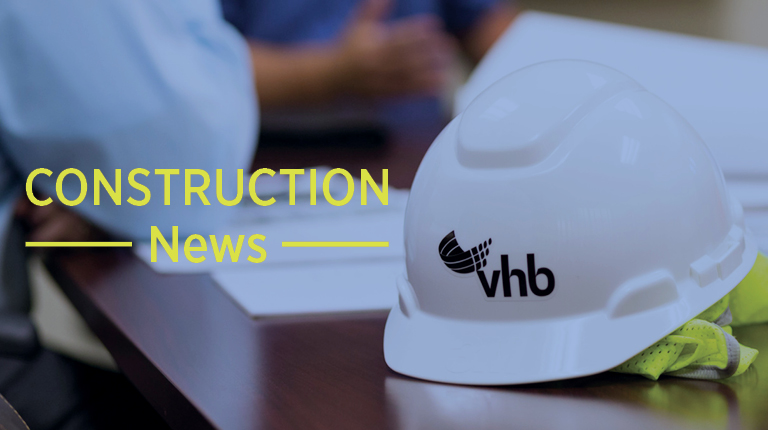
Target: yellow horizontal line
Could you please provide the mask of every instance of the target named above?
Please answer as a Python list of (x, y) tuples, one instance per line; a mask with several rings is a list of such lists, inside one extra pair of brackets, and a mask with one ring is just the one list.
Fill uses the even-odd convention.
[(132, 242), (26, 242), (26, 247), (132, 247)]
[(336, 242), (327, 242), (282, 242), (282, 247), (389, 247), (389, 242), (346, 242), (342, 241)]

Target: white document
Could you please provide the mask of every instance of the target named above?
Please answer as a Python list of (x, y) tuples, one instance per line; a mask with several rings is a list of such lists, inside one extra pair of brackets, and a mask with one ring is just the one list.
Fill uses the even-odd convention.
[(768, 84), (768, 50), (739, 44), (614, 24), (536, 12), (523, 12), (488, 52), (456, 97), (455, 113), (463, 111), (474, 98), (493, 83), (517, 69), (544, 61), (570, 59), (593, 61), (614, 68), (630, 77), (671, 105), (690, 122), (711, 149), (729, 182), (750, 178), (768, 180), (768, 102)]
[[(235, 225), (223, 228), (216, 236), (220, 244), (224, 235), (229, 234), (234, 244), (240, 234), (244, 236), (241, 253), (237, 262), (232, 262), (227, 252), (221, 262), (217, 262), (209, 239), (207, 252), (195, 252), (194, 256), (205, 256), (206, 260), (200, 263), (194, 263), (187, 260), (180, 245), (178, 262), (174, 262), (159, 244), (156, 262), (151, 262), (151, 248), (149, 244), (141, 244), (136, 247), (136, 254), (156, 271), (162, 273), (200, 273), (237, 267), (268, 266), (275, 264), (367, 260), (386, 258), (404, 257), (403, 228), (404, 214), (401, 210), (367, 214), (350, 214), (337, 217), (323, 217), (316, 219), (304, 219), (243, 225)], [(389, 247), (351, 248), (302, 248), (282, 247), (282, 241), (389, 241)], [(247, 256), (259, 257), (258, 253), (251, 250), (246, 242), (252, 234), (260, 234), (266, 236), (266, 241), (256, 241), (268, 254), (263, 262), (255, 264), (248, 261)]]
[(405, 269), (404, 259), (395, 258), (370, 261), (322, 263), (310, 263), (298, 265), (281, 265), (259, 266), (242, 270), (215, 271), (211, 274), (215, 282), (252, 318), (273, 316), (383, 310), (388, 310), (396, 303), (397, 295), (395, 280)]
[[(360, 206), (358, 185), (356, 195), (349, 204), (339, 207), (331, 205), (319, 197), (316, 206), (309, 206), (308, 196), (297, 193), (296, 205), (290, 206), (286, 196), (282, 197), (273, 205), (262, 208), (251, 203), (232, 208), (239, 212), (232, 223), (220, 229), (215, 235), (220, 247), (224, 235), (229, 235), (235, 245), (240, 235), (245, 236), (238, 262), (232, 262), (229, 253), (225, 253), (221, 262), (216, 260), (210, 238), (206, 237), (208, 250), (193, 252), (194, 257), (205, 256), (205, 261), (198, 263), (189, 262), (182, 252), (184, 238), (180, 238), (178, 262), (174, 262), (161, 245), (157, 245), (157, 262), (151, 262), (151, 247), (149, 243), (143, 243), (134, 247), (135, 254), (159, 273), (200, 273), (237, 268), (319, 262), (346, 261), (404, 258), (403, 224), (408, 192), (389, 188), (388, 206), (383, 206), (375, 197), (370, 196), (368, 206)], [(390, 242), (388, 247), (357, 247), (307, 248), (283, 247), (282, 242)], [(252, 263), (247, 260), (248, 254), (258, 258), (258, 253), (250, 249), (247, 242), (252, 234), (263, 234), (267, 239), (255, 242), (266, 251), (268, 257), (261, 263)]]
[(755, 235), (758, 245), (759, 250), (768, 255), (768, 208), (761, 211), (745, 211), (745, 224)]
[[(239, 235), (246, 236), (238, 262), (230, 262), (229, 253), (225, 254), (222, 262), (217, 262), (208, 237), (208, 251), (194, 253), (207, 257), (203, 263), (190, 263), (183, 254), (181, 237), (179, 261), (174, 263), (160, 245), (157, 251), (158, 262), (151, 262), (150, 244), (141, 244), (134, 248), (136, 254), (156, 271), (162, 273), (211, 273), (213, 279), (236, 304), (251, 317), (352, 312), (391, 309), (397, 298), (395, 279), (405, 270), (404, 257), (403, 226), (408, 192), (389, 188), (388, 205), (384, 207), (371, 192), (367, 206), (360, 205), (360, 183), (356, 180), (354, 197), (349, 204), (339, 207), (327, 203), (319, 190), (316, 206), (309, 205), (309, 180), (297, 177), (295, 206), (288, 203), (288, 178), (263, 176), (257, 182), (257, 193), (264, 199), (274, 196), (278, 202), (268, 207), (260, 207), (247, 201), (232, 210), (238, 211), (232, 222), (216, 233), (218, 242), (227, 234), (235, 241)], [(314, 242), (319, 241), (390, 242), (387, 248), (300, 248), (282, 247), (282, 242)], [(258, 254), (248, 249), (247, 238), (253, 234), (265, 235), (267, 240), (256, 242), (267, 251), (267, 258), (261, 263), (249, 263), (245, 257)], [(346, 181), (331, 181), (331, 193), (339, 200), (346, 192)], [(320, 187), (327, 168), (319, 168), (318, 181)]]
[(768, 250), (768, 120), (768, 50), (739, 44), (538, 12), (523, 12), (494, 45), (472, 74), (464, 87), (458, 90), (454, 111), (460, 113), (484, 90), (498, 80), (518, 69), (544, 61), (571, 59), (592, 61), (612, 67), (629, 76), (673, 107), (689, 121), (712, 151), (725, 176), (729, 190), (744, 205), (745, 225), (754, 232), (763, 251)]

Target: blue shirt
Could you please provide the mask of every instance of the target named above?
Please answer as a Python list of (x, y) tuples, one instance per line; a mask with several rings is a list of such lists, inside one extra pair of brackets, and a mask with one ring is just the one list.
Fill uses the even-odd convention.
[[(292, 43), (306, 41), (319, 41), (328, 40), (338, 35), (345, 26), (360, 0), (221, 0), (225, 18), (232, 23), (247, 37), (274, 43)], [(432, 14), (441, 17), (448, 31), (459, 36), (471, 26), (482, 13), (499, 0), (396, 0), (390, 19), (396, 19), (421, 14)]]
[[(126, 175), (135, 168), (203, 169), (210, 173), (213, 187), (216, 168), (224, 169), (232, 178), (224, 196), (235, 196), (235, 168), (248, 168), (252, 160), (258, 118), (247, 46), (242, 37), (223, 19), (217, 0), (1, 0), (0, 5), (0, 240), (5, 232), (15, 200), (23, 190), (26, 177), (34, 169), (44, 167), (54, 172), (52, 179), (39, 175), (33, 184), (43, 193), (54, 197), (56, 175), (67, 167), (82, 170), (90, 185), (84, 202), (72, 208), (110, 232), (134, 239), (148, 238), (153, 224), (168, 234), (172, 225), (179, 225), (180, 235), (212, 232), (232, 211), (214, 201), (205, 207), (195, 198), (193, 206), (184, 206), (184, 174), (174, 177), (171, 186), (171, 206), (163, 205), (163, 176), (136, 177), (153, 192), (149, 204), (140, 208), (126, 203), (128, 196), (140, 199), (144, 196), (129, 186)], [(101, 206), (93, 206), (93, 169), (101, 169), (112, 184), (116, 169), (122, 169), (122, 206), (117, 206), (103, 193)], [(72, 199), (80, 193), (80, 183), (72, 175), (64, 183), (64, 194)], [(215, 201), (215, 188), (208, 188), (208, 198)]]
[[(326, 41), (338, 36), (350, 19), (360, 0), (221, 0), (225, 18), (233, 24), (246, 37), (266, 42), (285, 44)], [(437, 97), (408, 96), (383, 100), (374, 103), (353, 101), (351, 109), (362, 113), (371, 109), (376, 121), (391, 128), (417, 127), (424, 122), (438, 123), (449, 114)], [(480, 16), (499, 1), (497, 0), (393, 0), (395, 4), (388, 19), (393, 20), (420, 14), (431, 14), (441, 17), (448, 31), (459, 37), (473, 25)], [(295, 117), (291, 123), (296, 127), (300, 127), (302, 117), (313, 116), (313, 110), (293, 109)], [(346, 106), (334, 106), (330, 108), (345, 111), (351, 110)], [(265, 117), (265, 126), (271, 127), (270, 117)]]

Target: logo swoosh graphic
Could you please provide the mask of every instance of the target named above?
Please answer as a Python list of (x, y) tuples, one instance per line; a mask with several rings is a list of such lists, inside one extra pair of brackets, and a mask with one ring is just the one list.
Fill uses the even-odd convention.
[(455, 232), (453, 230), (443, 238), (439, 245), (439, 253), (442, 260), (448, 268), (457, 273), (468, 274), (485, 267), (487, 263), (486, 258), (489, 252), (489, 247), (492, 242), (491, 238), (484, 242), (468, 250), (463, 250), (460, 246), (455, 236)]

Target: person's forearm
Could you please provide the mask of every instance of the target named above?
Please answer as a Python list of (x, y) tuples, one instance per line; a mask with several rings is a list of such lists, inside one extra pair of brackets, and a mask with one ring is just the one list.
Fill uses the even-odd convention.
[(325, 102), (338, 97), (344, 87), (340, 74), (341, 66), (337, 51), (332, 45), (309, 45), (290, 47), (275, 46), (255, 41), (249, 41), (259, 104), (265, 108), (302, 105)]
[(479, 62), (485, 54), (495, 42), (504, 32), (514, 20), (519, 11), (511, 5), (505, 3), (501, 3), (485, 12), (461, 39), (462, 46), (467, 55), (475, 62)]

